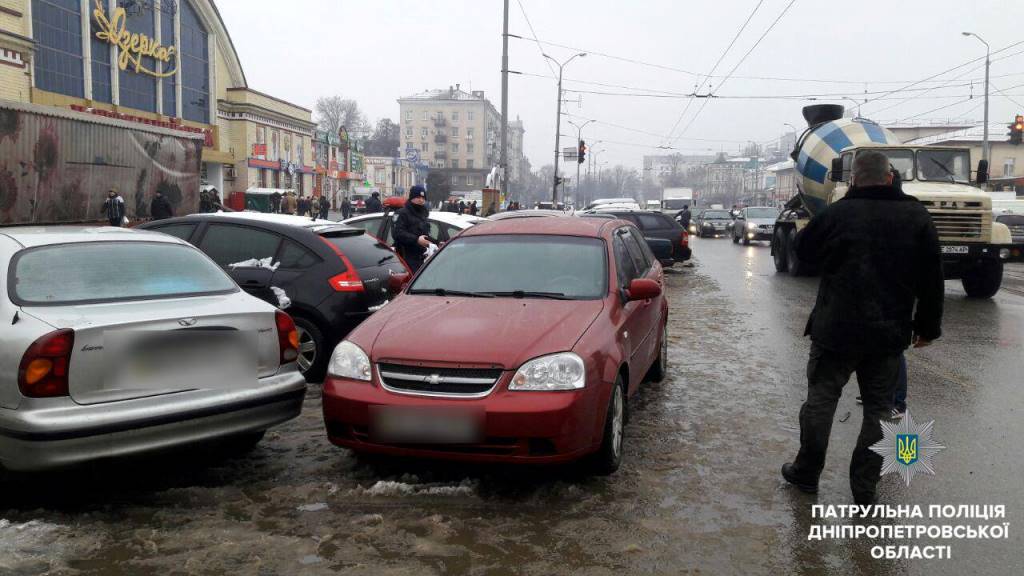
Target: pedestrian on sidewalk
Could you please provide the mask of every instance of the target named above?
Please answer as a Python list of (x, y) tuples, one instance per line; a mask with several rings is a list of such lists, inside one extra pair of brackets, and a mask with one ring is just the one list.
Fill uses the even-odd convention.
[(125, 203), (123, 199), (116, 188), (111, 188), (108, 192), (108, 197), (102, 206), (102, 210), (110, 226), (121, 227), (125, 225), (126, 216)]
[(938, 235), (927, 210), (919, 202), (893, 186), (893, 171), (885, 154), (869, 150), (856, 155), (850, 189), (845, 196), (814, 217), (796, 239), (797, 257), (822, 271), (817, 300), (804, 333), (811, 336), (807, 398), (800, 411), (800, 449), (794, 461), (783, 465), (782, 476), (803, 491), (816, 494), (827, 451), (833, 419), (841, 393), (851, 374), (856, 373), (863, 403), (863, 421), (850, 466), (850, 486), (856, 504), (873, 504), (883, 458), (869, 449), (883, 437), (880, 420), (890, 415), (899, 372), (900, 357), (908, 345), (923, 347), (940, 337), (944, 289)]
[(281, 210), (281, 194), (276, 191), (269, 195), (270, 207), (270, 211), (273, 213), (279, 213)]
[(150, 214), (153, 220), (158, 220), (167, 219), (173, 217), (174, 215), (173, 207), (165, 196), (159, 190), (155, 192), (154, 197), (151, 202), (150, 210)]
[(330, 206), (329, 202), (325, 196), (321, 196), (319, 200), (319, 218), (324, 220), (328, 219)]
[(352, 205), (347, 195), (343, 197), (341, 205), (341, 210), (343, 219), (347, 219), (351, 217), (352, 213)]
[(432, 242), (429, 236), (430, 228), (428, 219), (429, 209), (426, 203), (426, 192), (422, 186), (415, 185), (410, 188), (408, 200), (404, 207), (398, 210), (393, 233), (397, 252), (401, 255), (413, 273), (417, 272), (424, 262), (427, 249)]

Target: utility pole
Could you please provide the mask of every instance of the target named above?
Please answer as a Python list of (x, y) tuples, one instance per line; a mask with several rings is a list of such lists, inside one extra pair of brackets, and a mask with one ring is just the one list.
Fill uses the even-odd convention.
[(502, 81), (501, 119), (499, 185), (500, 195), (507, 195), (507, 171), (508, 149), (508, 34), (509, 8), (509, 0), (504, 0), (503, 26)]
[(585, 57), (586, 53), (581, 52), (573, 55), (563, 63), (559, 63), (555, 58), (543, 53), (544, 57), (556, 63), (559, 67), (557, 90), (556, 122), (555, 139), (554, 175), (552, 186), (552, 209), (557, 209), (557, 199), (559, 178), (558, 174), (559, 170), (560, 146), (560, 129), (562, 94), (562, 80), (564, 67), (570, 62), (577, 57)]
[(990, 60), (990, 47), (988, 43), (977, 34), (970, 32), (961, 32), (965, 36), (972, 36), (976, 38), (984, 44), (986, 48), (985, 73), (984, 119), (983, 152), (983, 157), (987, 164), (990, 160), (989, 123), (989, 82)]

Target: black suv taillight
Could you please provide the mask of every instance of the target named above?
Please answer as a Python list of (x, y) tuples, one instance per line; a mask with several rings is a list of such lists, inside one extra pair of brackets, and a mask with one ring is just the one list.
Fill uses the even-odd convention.
[(74, 344), (74, 331), (69, 328), (48, 333), (35, 341), (24, 353), (19, 367), (18, 378), (19, 389), (24, 396), (36, 398), (69, 396), (68, 377), (70, 358)]

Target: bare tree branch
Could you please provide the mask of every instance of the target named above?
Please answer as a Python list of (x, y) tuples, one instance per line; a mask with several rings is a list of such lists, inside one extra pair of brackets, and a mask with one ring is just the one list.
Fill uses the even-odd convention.
[(357, 102), (349, 99), (344, 99), (339, 96), (319, 97), (314, 108), (317, 121), (321, 129), (336, 135), (343, 125), (349, 133), (354, 134), (365, 133), (368, 129), (368, 123)]

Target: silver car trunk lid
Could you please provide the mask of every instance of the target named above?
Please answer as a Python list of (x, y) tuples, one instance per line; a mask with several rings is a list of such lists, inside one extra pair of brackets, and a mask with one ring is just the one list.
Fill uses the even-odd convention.
[[(215, 382), (205, 383), (171, 377), (172, 384), (155, 388), (151, 386), (137, 387), (123, 381), (114, 382), (109, 376), (112, 370), (134, 361), (142, 354), (126, 354), (107, 349), (145, 338), (160, 340), (195, 344), (202, 335), (211, 336), (207, 341), (219, 343), (238, 336), (255, 345), (256, 370), (247, 370), (253, 377), (273, 375), (279, 368), (279, 349), (274, 310), (266, 304), (243, 293), (218, 295), (62, 306), (26, 306), (22, 310), (58, 329), (69, 328), (74, 330), (74, 346), (69, 365), (69, 389), (72, 399), (81, 404), (92, 404), (204, 388), (219, 384)], [(226, 335), (223, 339), (217, 337), (218, 330)], [(173, 351), (160, 353), (173, 356)], [(167, 382), (167, 378), (160, 378), (161, 383)]]

